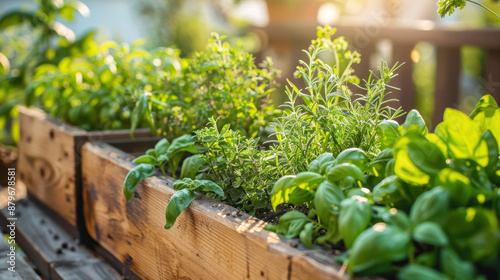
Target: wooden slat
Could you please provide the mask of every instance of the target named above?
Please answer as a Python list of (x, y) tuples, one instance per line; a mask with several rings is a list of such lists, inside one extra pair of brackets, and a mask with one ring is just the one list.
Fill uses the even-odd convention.
[(415, 102), (415, 90), (413, 84), (412, 78), (413, 70), (413, 64), (411, 58), (411, 53), (414, 47), (414, 44), (406, 44), (394, 43), (393, 45), (392, 64), (398, 63), (403, 64), (397, 71), (397, 76), (390, 83), (391, 85), (400, 89), (401, 90), (392, 90), (393, 93), (387, 98), (394, 98), (399, 100), (399, 102), (391, 105), (395, 108), (401, 106), (405, 112), (409, 112), (410, 110), (414, 108)]
[(436, 86), (434, 96), (435, 100), (434, 107), (434, 111), (432, 121), (432, 128), (442, 121), (444, 110), (448, 107), (456, 108), (458, 106), (459, 84), (459, 78), (461, 65), (460, 58), (460, 48), (458, 47), (450, 48), (441, 46), (437, 46), (437, 57), (436, 80)]
[[(16, 241), (30, 259), (40, 271), (42, 275), (50, 279), (121, 279), (120, 275), (105, 263), (93, 256), (90, 251), (79, 245), (77, 241), (64, 231), (64, 229), (47, 215), (43, 211), (39, 206), (27, 200), (16, 202)], [(5, 207), (1, 212), (2, 222), (6, 222), (6, 218), (9, 217)]]
[[(472, 45), (484, 48), (498, 49), (500, 45), (500, 30), (492, 27), (480, 28), (471, 28), (458, 25), (446, 26), (435, 26), (432, 22), (426, 21), (395, 21), (391, 22), (390, 26), (374, 26), (377, 28), (372, 31), (373, 22), (364, 22), (363, 19), (355, 18), (351, 20), (345, 18), (340, 22), (333, 25), (338, 31), (337, 35), (342, 35), (353, 39), (354, 46), (363, 46), (367, 40), (371, 42), (385, 39), (406, 44), (414, 44), (424, 41), (431, 42), (443, 46), (454, 47), (466, 45)], [(313, 38), (315, 38), (316, 24), (312, 23), (297, 23), (290, 21), (270, 25), (261, 29), (271, 38), (277, 40), (295, 38), (304, 41), (309, 41)]]
[[(83, 241), (87, 241), (87, 235), (83, 228), (77, 225), (84, 225), (81, 201), (81, 147), (87, 140), (121, 141), (129, 142), (138, 141), (131, 139), (130, 130), (102, 131), (88, 132), (63, 123), (49, 117), (40, 109), (19, 107), (20, 114), (19, 118), (21, 131), (19, 146), (19, 167), (18, 173), (20, 178), (26, 185), (30, 194), (45, 205), (55, 213), (59, 215), (71, 226), (75, 228), (75, 232)], [(153, 136), (148, 129), (139, 129), (133, 134), (136, 139)], [(141, 148), (154, 146), (153, 143), (136, 145)]]
[(20, 279), (33, 280), (37, 279), (41, 279), (40, 277), (23, 258), (18, 252), (16, 252), (15, 259), (15, 272), (9, 271), (10, 264), (8, 263), (10, 256), (6, 255), (10, 253), (10, 246), (2, 236), (0, 239), (0, 280)]
[(487, 51), (486, 56), (485, 87), (486, 93), (491, 94), (500, 105), (500, 46), (496, 49), (491, 49)]
[(44, 113), (39, 110), (19, 107), (20, 132), (18, 170), (20, 178), (26, 185), (30, 193), (60, 215), (71, 225), (76, 227), (76, 206), (75, 185), (79, 183), (77, 162), (78, 158), (75, 152), (77, 148), (86, 138), (85, 132), (69, 126), (65, 126), (51, 121)]
[[(330, 262), (326, 264), (307, 256), (306, 252), (293, 248), (281, 241), (276, 234), (262, 229), (265, 223), (245, 214), (238, 217), (231, 217), (228, 213), (236, 210), (200, 195), (179, 217), (171, 230), (164, 230), (164, 214), (166, 203), (175, 192), (171, 187), (174, 179), (163, 177), (150, 177), (140, 184), (133, 199), (128, 204), (122, 193), (123, 180), (130, 169), (135, 166), (129, 161), (131, 157), (108, 145), (100, 143), (86, 143), (83, 148), (83, 187), (84, 209), (87, 229), (92, 237), (103, 247), (143, 279), (342, 279), (338, 274), (339, 266), (334, 264), (332, 258), (324, 258)], [(293, 271), (293, 266), (304, 264), (300, 259), (306, 257), (313, 270), (297, 269)]]

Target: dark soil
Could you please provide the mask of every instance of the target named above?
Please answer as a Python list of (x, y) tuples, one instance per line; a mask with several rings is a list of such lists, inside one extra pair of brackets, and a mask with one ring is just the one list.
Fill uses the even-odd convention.
[(14, 150), (10, 148), (4, 146), (0, 146), (0, 186), (7, 186), (8, 182), (8, 168), (15, 168), (17, 163), (17, 151)]

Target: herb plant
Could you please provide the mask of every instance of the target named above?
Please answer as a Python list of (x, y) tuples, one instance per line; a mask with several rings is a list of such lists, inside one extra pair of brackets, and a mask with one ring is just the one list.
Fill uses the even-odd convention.
[(499, 192), (500, 188), (499, 139), (500, 109), (491, 96), (483, 96), (470, 117), (454, 109), (446, 109), (444, 116), (444, 121), (436, 127), (435, 133), (429, 133), (417, 111), (412, 111), (401, 126), (390, 120), (379, 125), (379, 135), (385, 147), (373, 160), (368, 161), (364, 151), (357, 149), (346, 149), (335, 158), (330, 154), (323, 154), (309, 166), (309, 171), (283, 177), (274, 186), (271, 197), (274, 206), (283, 203), (309, 203), (308, 215), (295, 211), (284, 214), (278, 225), (267, 227), (287, 237), (299, 237), (305, 245), (343, 242), (348, 251), (337, 260), (347, 262), (347, 271), (356, 275), (396, 275), (401, 279), (482, 279), (480, 275), (500, 275), (496, 263), (499, 258)]
[(448, 15), (450, 15), (454, 13), (456, 9), (463, 9), (466, 5), (467, 3), (471, 3), (479, 6), (486, 10), (495, 16), (500, 19), (500, 16), (490, 9), (484, 5), (478, 2), (471, 0), (439, 0), (438, 3), (438, 13), (442, 18)]
[[(401, 115), (401, 110), (386, 106), (386, 97), (392, 88), (387, 84), (394, 75), (396, 67), (389, 69), (384, 63), (379, 70), (379, 79), (372, 74), (363, 87), (359, 86), (357, 90), (367, 92), (353, 94), (348, 87), (353, 86), (357, 79), (353, 74), (352, 64), (359, 61), (359, 54), (350, 52), (343, 38), (331, 39), (336, 30), (326, 27), (318, 29), (318, 39), (314, 40), (308, 52), (309, 63), (301, 62), (297, 76), (303, 78), (306, 83), (306, 93), (302, 92), (290, 82), (286, 92), (290, 99), (281, 117), (275, 119), (273, 124), (277, 141), (270, 141), (270, 148), (266, 148), (259, 144), (259, 139), (247, 137), (240, 132), (231, 130), (229, 124), (225, 123), (220, 130), (217, 122), (212, 118), (210, 127), (196, 131), (196, 144), (200, 153), (187, 158), (183, 164), (179, 184), (194, 186), (204, 185), (211, 181), (223, 190), (224, 196), (216, 192), (209, 196), (253, 214), (261, 214), (270, 209), (275, 203), (270, 195), (270, 189), (278, 179), (289, 172), (303, 172), (320, 154), (327, 153), (339, 154), (344, 148), (361, 147), (370, 151), (364, 155), (366, 160), (373, 157), (379, 144), (376, 127), (381, 122)], [(318, 55), (328, 52), (332, 53), (334, 60), (334, 66), (327, 65)], [(290, 204), (302, 204), (309, 200), (300, 199), (285, 201)], [(305, 104), (296, 104), (299, 97)], [(170, 209), (179, 209), (175, 207), (166, 207)], [(224, 121), (223, 116), (217, 121)], [(167, 224), (173, 223), (170, 219)], [(177, 202), (173, 200), (168, 204)]]

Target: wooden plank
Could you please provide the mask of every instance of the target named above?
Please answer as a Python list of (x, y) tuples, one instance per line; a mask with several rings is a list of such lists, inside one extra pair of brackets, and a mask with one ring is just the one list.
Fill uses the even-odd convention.
[(10, 254), (10, 249), (11, 245), (2, 237), (0, 237), (0, 280), (21, 279), (31, 280), (32, 279), (42, 279), (37, 274), (18, 252), (16, 252), (15, 259), (15, 263), (14, 272), (8, 270), (11, 266), (8, 262), (11, 257), (6, 254)]
[[(472, 45), (488, 49), (498, 49), (500, 45), (500, 29), (491, 27), (479, 28), (473, 28), (456, 25), (438, 26), (428, 21), (416, 21), (394, 22), (387, 26), (378, 26), (375, 33), (373, 29), (373, 22), (368, 22), (359, 18), (343, 18), (342, 23), (336, 23), (333, 27), (337, 28), (338, 32), (337, 35), (343, 35), (352, 39), (354, 45), (358, 47), (363, 46), (369, 43), (385, 39), (406, 44), (415, 44), (419, 42), (425, 41), (448, 47), (454, 47), (466, 45)], [(309, 41), (316, 37), (316, 24), (312, 23), (288, 21), (269, 25), (264, 28), (258, 28), (265, 32), (269, 38), (276, 40), (283, 40), (298, 39), (304, 41)]]
[(75, 152), (77, 146), (86, 139), (85, 131), (51, 121), (41, 110), (19, 107), (20, 132), (18, 170), (21, 179), (27, 186), (28, 192), (60, 215), (70, 224), (76, 227), (76, 206), (75, 185), (79, 182), (77, 165), (78, 159)]
[[(397, 71), (398, 76), (393, 79), (390, 84), (395, 87), (399, 88), (401, 90), (392, 90), (392, 94), (387, 97), (397, 99), (400, 101), (392, 103), (392, 107), (397, 108), (401, 106), (405, 112), (409, 112), (410, 110), (414, 108), (415, 102), (415, 91), (412, 78), (413, 70), (413, 63), (411, 59), (411, 53), (414, 47), (414, 44), (406, 44), (394, 43), (393, 45), (392, 64), (398, 63), (403, 64)], [(405, 115), (398, 121), (400, 122), (404, 121)]]
[(432, 126), (433, 128), (442, 121), (445, 108), (450, 107), (455, 108), (458, 106), (459, 92), (459, 78), (461, 65), (460, 58), (460, 47), (449, 48), (441, 46), (437, 46), (436, 87), (434, 97), (435, 98), (434, 111), (432, 121)]
[[(61, 216), (69, 225), (78, 229), (78, 235), (84, 242), (87, 236), (83, 228), (77, 227), (84, 224), (81, 201), (81, 147), (87, 140), (97, 140), (114, 141), (125, 140), (129, 142), (137, 141), (130, 138), (130, 130), (104, 131), (98, 131), (88, 132), (60, 122), (49, 117), (40, 109), (20, 107), (19, 116), (21, 131), (19, 146), (19, 167), (18, 173), (21, 180), (26, 184), (29, 193), (55, 213)], [(139, 129), (134, 134), (137, 139), (153, 136), (148, 129)], [(148, 145), (137, 145), (142, 148)]]
[(487, 50), (486, 62), (485, 81), (485, 90), (487, 94), (491, 94), (500, 105), (500, 48), (497, 49), (493, 49)]
[[(82, 150), (84, 210), (87, 228), (93, 239), (143, 279), (340, 279), (338, 272), (339, 266), (334, 264), (331, 256), (318, 260), (311, 258), (303, 251), (293, 248), (279, 238), (276, 234), (262, 229), (266, 223), (245, 214), (235, 217), (228, 215), (235, 209), (202, 196), (198, 197), (178, 218), (174, 227), (168, 231), (164, 229), (164, 214), (166, 203), (175, 192), (171, 187), (174, 182), (173, 178), (152, 176), (139, 185), (135, 197), (128, 204), (122, 194), (122, 186), (125, 176), (134, 165), (129, 161), (131, 157), (118, 149), (102, 143), (86, 143)], [(314, 264), (314, 269), (291, 269), (295, 266), (302, 265), (301, 258), (306, 258), (309, 264)]]
[[(39, 206), (28, 200), (24, 200), (16, 202), (16, 241), (26, 253), (39, 270), (43, 276), (49, 279), (72, 279), (76, 276), (80, 279), (121, 279), (120, 275), (110, 267), (95, 257), (83, 246), (78, 244), (78, 241), (65, 232), (61, 226), (50, 218)], [(5, 208), (1, 211), (2, 222), (6, 222), (8, 216), (7, 209)]]

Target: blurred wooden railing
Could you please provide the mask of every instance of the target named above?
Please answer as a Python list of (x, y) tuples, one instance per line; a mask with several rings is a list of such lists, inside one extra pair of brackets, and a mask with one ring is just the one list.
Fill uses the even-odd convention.
[[(434, 103), (433, 126), (442, 120), (442, 115), (446, 107), (459, 107), (459, 94), (461, 63), (461, 46), (476, 46), (486, 51), (486, 64), (483, 73), (485, 84), (484, 94), (492, 94), (500, 104), (500, 29), (489, 28), (477, 29), (471, 29), (456, 27), (434, 27), (433, 22), (425, 21), (419, 21), (406, 24), (392, 23), (388, 26), (380, 26), (351, 22), (332, 25), (338, 30), (337, 34), (345, 36), (352, 46), (362, 54), (362, 63), (356, 67), (357, 76), (365, 77), (370, 69), (370, 57), (376, 50), (376, 44), (383, 39), (392, 42), (392, 63), (396, 62), (405, 63), (398, 71), (398, 75), (391, 84), (401, 89), (392, 96), (400, 100), (400, 104), (406, 112), (414, 107), (416, 98), (412, 77), (413, 71), (411, 53), (417, 43), (422, 42), (428, 42), (434, 45), (436, 49), (436, 69)], [(315, 38), (316, 23), (295, 22), (283, 23), (273, 24), (259, 30), (266, 39), (267, 50), (272, 49), (276, 55), (284, 55), (292, 62), (291, 66), (284, 70), (283, 76), (290, 78), (299, 59), (305, 59), (305, 55), (300, 51), (310, 44), (311, 39)]]

